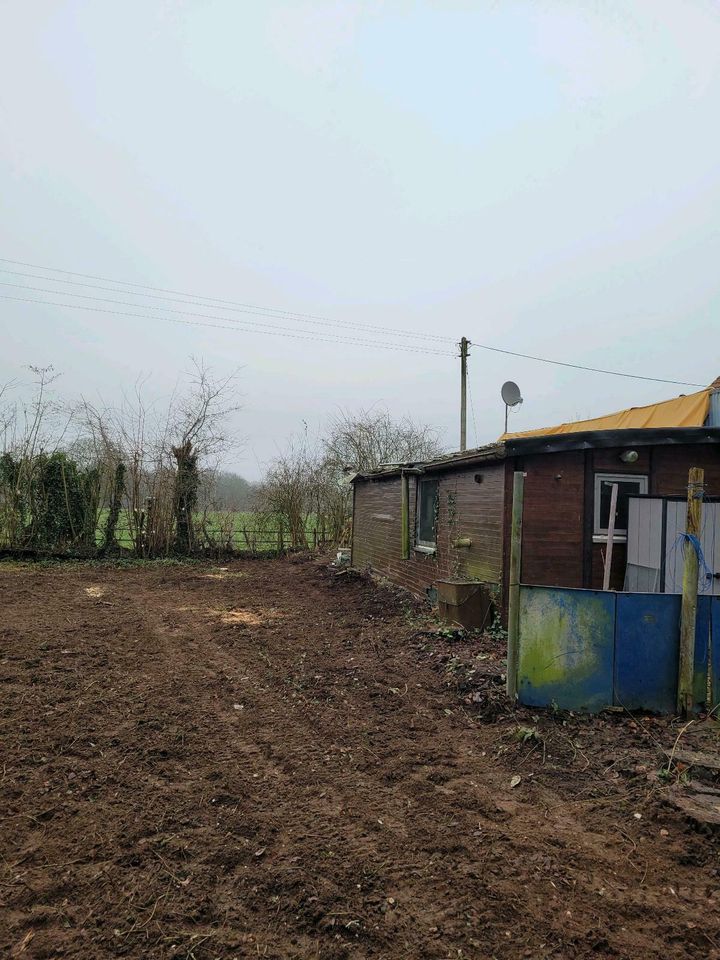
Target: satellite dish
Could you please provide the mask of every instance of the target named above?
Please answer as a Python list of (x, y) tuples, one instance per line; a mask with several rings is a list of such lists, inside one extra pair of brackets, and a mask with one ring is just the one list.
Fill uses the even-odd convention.
[(504, 403), (508, 406), (514, 407), (522, 402), (522, 397), (520, 389), (516, 383), (512, 381), (506, 381), (501, 388), (501, 396)]

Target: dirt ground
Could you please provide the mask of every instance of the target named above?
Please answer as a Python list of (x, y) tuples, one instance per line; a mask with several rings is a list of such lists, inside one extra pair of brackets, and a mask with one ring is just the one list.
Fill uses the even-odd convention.
[[(510, 709), (502, 697), (502, 644), (440, 630), (407, 601), (352, 574), (338, 577), (318, 560), (235, 561), (227, 566), (0, 566), (0, 956), (31, 958), (321, 958), (347, 960), (366, 958), (720, 958), (720, 847), (716, 831), (703, 829), (668, 802), (668, 783), (656, 775), (681, 728), (656, 719), (608, 715), (592, 719)], [(718, 747), (717, 724), (707, 719), (682, 735), (701, 737)], [(671, 774), (681, 788), (682, 766)]]

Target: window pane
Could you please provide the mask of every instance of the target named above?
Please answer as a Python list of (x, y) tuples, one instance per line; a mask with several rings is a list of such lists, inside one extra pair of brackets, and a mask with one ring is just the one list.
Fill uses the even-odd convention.
[(628, 496), (635, 495), (642, 492), (644, 485), (643, 478), (613, 481), (607, 480), (601, 481), (600, 494), (600, 527), (603, 531), (608, 529), (612, 489), (613, 483), (617, 483), (618, 489), (617, 508), (616, 512), (615, 529), (619, 531), (626, 531), (628, 523)]
[(419, 489), (418, 522), (418, 541), (429, 543), (435, 543), (436, 537), (435, 531), (436, 521), (436, 505), (438, 481), (420, 481)]

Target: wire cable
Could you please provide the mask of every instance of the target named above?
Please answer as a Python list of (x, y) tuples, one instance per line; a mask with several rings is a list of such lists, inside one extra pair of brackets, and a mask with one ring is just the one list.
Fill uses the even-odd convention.
[[(71, 284), (76, 286), (174, 303), (201, 306), (207, 309), (213, 309), (267, 317), (271, 319), (297, 319), (307, 324), (331, 326), (342, 326), (352, 329), (381, 333), (386, 336), (431, 340), (446, 343), (453, 343), (455, 338), (359, 322), (334, 320), (274, 308), (249, 305), (243, 306), (239, 305), (215, 307), (196, 299), (182, 299), (147, 293), (141, 293), (130, 290), (119, 290), (105, 286), (32, 274), (0, 268), (0, 273), (55, 283)], [(54, 289), (46, 292), (65, 295), (81, 295)], [(25, 289), (38, 289), (28, 285)], [(108, 281), (116, 284), (124, 281)], [(214, 298), (202, 298), (209, 301)], [(192, 296), (183, 294), (184, 298)]]
[[(264, 328), (290, 333), (296, 332), (297, 328), (285, 327), (253, 320), (241, 320), (191, 311), (183, 311), (168, 307), (155, 307), (151, 305), (134, 303), (126, 301), (100, 297), (72, 292), (66, 292), (47, 288), (43, 288), (6, 281), (0, 281), (0, 285), (27, 290), (69, 297), (74, 297), (104, 303), (163, 311), (184, 316), (188, 316), (211, 320), (225, 320), (229, 323), (236, 324), (245, 324), (246, 326)], [(454, 355), (447, 352), (424, 349), (428, 353), (437, 353), (443, 355)], [(384, 347), (395, 348), (395, 344), (385, 343)], [(307, 333), (312, 332), (302, 329), (298, 332)], [(371, 341), (376, 344), (382, 341)], [(343, 333), (336, 336), (345, 336)]]
[(633, 374), (551, 359), (481, 344), (472, 341), (471, 345), (483, 350), (568, 368), (618, 377), (630, 378), (639, 380), (683, 386), (706, 387), (707, 384)]
[[(229, 308), (240, 308), (244, 311), (266, 311), (258, 315), (273, 317), (267, 310), (287, 318), (338, 325), (346, 324), (350, 326), (351, 322), (333, 320), (329, 318), (316, 315), (280, 310), (218, 298), (184, 293), (179, 291), (94, 275), (0, 257), (0, 262), (78, 277), (163, 293), (167, 293), (197, 300), (205, 300), (211, 303), (225, 304)], [(472, 341), (472, 345), (486, 351), (566, 368), (624, 378), (683, 386), (704, 387), (706, 384), (623, 372), (523, 353)], [(391, 328), (362, 324), (354, 327), (393, 336), (410, 336), (414, 338), (434, 339), (445, 342), (456, 339), (442, 336), (409, 331), (391, 330)], [(65, 294), (61, 291), (46, 291), (67, 296), (82, 296), (78, 294)], [(57, 281), (52, 278), (44, 277), (50, 282), (59, 282), (72, 283), (77, 282), (64, 280)], [(416, 347), (412, 348), (403, 345), (402, 349), (413, 349), (417, 352), (429, 352)], [(128, 290), (131, 295), (140, 296)], [(4, 298), (8, 299), (23, 299), (21, 298)], [(209, 309), (218, 309), (208, 306)], [(94, 298), (100, 300), (104, 298)]]
[[(207, 301), (224, 305), (221, 309), (236, 310), (240, 312), (257, 311), (264, 313), (276, 314), (282, 317), (297, 318), (321, 324), (348, 326), (363, 329), (370, 329), (384, 333), (392, 331), (398, 335), (418, 337), (445, 342), (454, 342), (454, 337), (422, 333), (383, 326), (340, 320), (318, 315), (293, 311), (201, 295), (193, 294), (126, 281), (70, 271), (65, 271), (57, 268), (11, 260), (0, 257), (0, 261), (52, 272), (64, 273), (74, 276), (127, 286), (131, 286), (160, 293), (171, 294), (195, 301)], [(76, 281), (37, 276), (34, 278), (91, 287), (95, 286)], [(0, 268), (1, 273), (18, 273), (16, 272)], [(169, 299), (166, 297), (152, 297), (158, 299)], [(141, 294), (150, 298), (152, 294)], [(210, 304), (201, 304), (206, 307)], [(34, 275), (20, 274), (26, 276)]]
[(65, 303), (36, 298), (19, 297), (0, 294), (0, 299), (10, 301), (41, 304), (142, 319), (160, 320), (184, 325), (222, 329), (238, 332), (249, 332), (295, 339), (336, 344), (346, 344), (373, 347), (393, 351), (399, 350), (438, 356), (455, 356), (453, 354), (400, 344), (391, 344), (354, 338), (343, 338), (327, 336), (303, 335), (277, 328), (265, 329), (255, 329), (241, 326), (241, 321), (236, 321), (234, 325), (185, 320), (174, 317), (155, 316), (148, 314), (136, 313), (80, 304)]

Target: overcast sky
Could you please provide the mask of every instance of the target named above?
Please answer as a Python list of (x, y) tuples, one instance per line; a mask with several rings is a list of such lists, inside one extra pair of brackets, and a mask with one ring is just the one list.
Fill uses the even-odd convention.
[[(1, 299), (0, 380), (27, 379), (26, 364), (55, 364), (62, 394), (114, 400), (142, 374), (152, 374), (151, 391), (167, 396), (191, 356), (201, 357), (221, 375), (240, 365), (244, 408), (235, 425), (247, 442), (231, 464), (252, 478), (304, 423), (314, 432), (333, 410), (380, 404), (436, 425), (449, 449), (458, 446), (459, 363), (453, 356), (453, 338), (642, 375), (708, 383), (720, 372), (717, 348), (720, 281), (720, 7), (716, 0), (491, 0), (395, 3), (251, 0), (0, 0), (0, 257), (337, 321), (333, 324), (148, 299), (34, 278), (63, 276), (3, 262), (2, 281), (41, 289), (1, 286), (4, 295), (92, 305), (97, 301), (44, 292), (61, 289), (136, 305), (96, 304), (104, 309), (147, 314), (137, 317)], [(509, 423), (519, 430), (666, 398), (693, 389), (586, 373), (475, 349), (470, 357), (470, 442), (492, 440), (502, 431), (501, 383), (514, 378), (526, 399)], [(159, 319), (161, 306), (218, 319), (163, 314), (221, 326), (182, 325)], [(339, 335), (385, 343), (385, 347), (319, 341)], [(272, 325), (311, 339), (273, 335), (247, 323)]]

